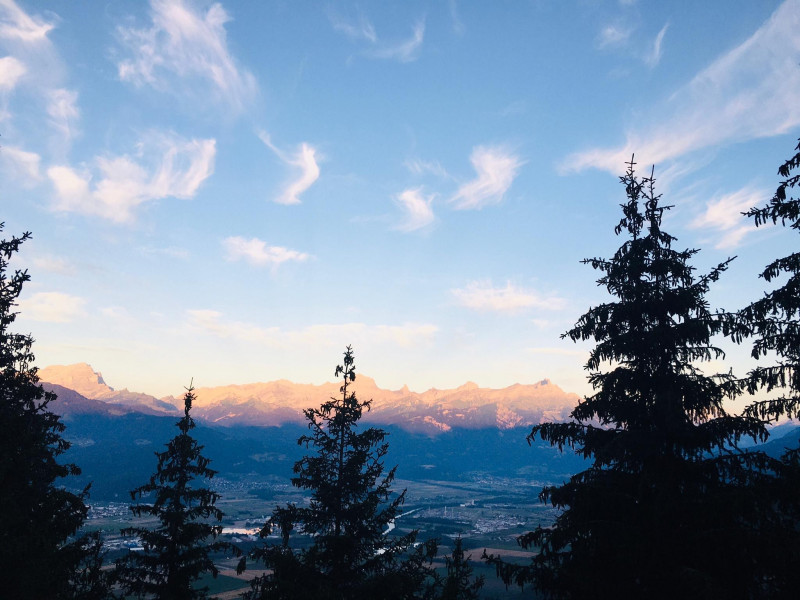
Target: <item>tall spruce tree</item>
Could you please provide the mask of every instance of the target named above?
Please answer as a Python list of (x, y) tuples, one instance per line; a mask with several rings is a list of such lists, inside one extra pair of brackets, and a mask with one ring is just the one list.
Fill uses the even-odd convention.
[[(436, 550), (435, 544), (429, 542), (412, 551), (417, 532), (397, 537), (385, 535), (401, 512), (405, 491), (392, 498), (391, 486), (395, 476), (396, 466), (385, 474), (383, 461), (388, 451), (385, 431), (377, 428), (358, 428), (363, 412), (370, 409), (370, 401), (360, 401), (349, 387), (356, 377), (353, 350), (348, 346), (344, 355), (344, 365), (336, 367), (335, 376), (342, 376), (341, 396), (324, 403), (321, 407), (304, 410), (310, 432), (299, 439), (297, 443), (317, 451), (295, 463), (292, 485), (311, 492), (310, 506), (302, 507), (293, 504), (276, 508), (261, 536), (265, 536), (273, 529), (278, 529), (283, 537), (280, 545), (265, 545), (251, 552), (251, 558), (266, 565), (270, 572), (252, 581), (248, 599), (322, 600), (397, 599), (425, 597), (432, 592), (432, 572), (427, 567)], [(300, 549), (291, 547), (293, 530), (311, 537), (310, 546)]]
[[(771, 421), (784, 417), (797, 418), (800, 414), (800, 251), (769, 263), (760, 275), (768, 283), (784, 280), (783, 284), (739, 312), (734, 321), (730, 332), (734, 338), (753, 337), (752, 357), (759, 360), (773, 352), (778, 361), (770, 366), (760, 366), (750, 372), (746, 382), (749, 393), (780, 393), (780, 395), (754, 402), (745, 410), (747, 415)], [(787, 449), (780, 462), (773, 465), (773, 477), (764, 479), (761, 491), (769, 511), (770, 536), (774, 553), (769, 562), (769, 573), (765, 582), (775, 598), (794, 598), (800, 588), (800, 446)], [(778, 172), (782, 179), (773, 197), (765, 206), (753, 208), (744, 214), (753, 219), (756, 226), (779, 223), (800, 232), (800, 199), (791, 195), (792, 190), (800, 186), (800, 142), (795, 154), (779, 167)]]
[(533, 428), (528, 440), (539, 437), (562, 450), (568, 446), (594, 463), (561, 486), (545, 487), (539, 497), (561, 511), (552, 527), (542, 527), (519, 538), (522, 546), (539, 548), (530, 565), (505, 564), (497, 557), (487, 557), (507, 583), (530, 584), (547, 598), (754, 598), (763, 592), (760, 557), (769, 541), (761, 537), (758, 520), (751, 511), (759, 506), (751, 487), (764, 456), (737, 451), (737, 442), (743, 437), (766, 439), (765, 423), (752, 416), (741, 417), (727, 414), (722, 401), (736, 396), (739, 389), (731, 373), (706, 376), (698, 365), (724, 356), (711, 337), (723, 330), (723, 314), (710, 311), (704, 295), (727, 267), (728, 260), (698, 278), (689, 262), (697, 250), (674, 250), (674, 238), (661, 229), (664, 207), (654, 190), (654, 176), (637, 179), (632, 158), (625, 175), (620, 178), (628, 196), (615, 232), (628, 237), (611, 259), (594, 258), (583, 261), (603, 273), (598, 282), (616, 299), (589, 309), (564, 336), (575, 341), (593, 339), (597, 342), (586, 365), (594, 392), (579, 403), (567, 423), (543, 423)]
[(197, 581), (203, 574), (210, 573), (216, 578), (218, 571), (210, 555), (214, 552), (236, 549), (226, 542), (214, 541), (221, 534), (223, 512), (215, 505), (220, 495), (204, 486), (204, 481), (213, 477), (217, 473), (208, 466), (210, 461), (201, 454), (203, 448), (189, 433), (196, 426), (189, 413), (195, 397), (191, 384), (184, 397), (184, 417), (176, 423), (180, 433), (168, 443), (165, 451), (156, 453), (158, 460), (157, 470), (148, 483), (132, 491), (132, 500), (148, 498), (152, 493), (152, 502), (134, 504), (130, 508), (135, 517), (148, 516), (157, 518), (160, 524), (154, 529), (131, 527), (122, 530), (123, 535), (139, 537), (144, 551), (138, 552), (132, 551), (117, 562), (116, 578), (126, 594), (166, 600), (187, 600), (207, 597), (208, 587), (197, 588)]
[(63, 487), (67, 476), (81, 473), (76, 465), (58, 462), (58, 458), (68, 450), (70, 445), (62, 435), (65, 428), (59, 417), (48, 409), (48, 404), (57, 397), (40, 386), (34, 362), (31, 336), (10, 331), (16, 317), (14, 308), (23, 286), (30, 278), (26, 270), (9, 271), (9, 261), (31, 234), (25, 232), (22, 236), (0, 241), (0, 596), (11, 599), (48, 598), (70, 598), (75, 596), (75, 572), (84, 556), (84, 542), (72, 539), (87, 517), (86, 489), (83, 494), (74, 494)]

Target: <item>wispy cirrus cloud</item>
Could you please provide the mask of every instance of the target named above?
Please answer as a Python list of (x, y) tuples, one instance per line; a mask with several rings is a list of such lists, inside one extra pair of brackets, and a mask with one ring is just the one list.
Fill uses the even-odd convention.
[(562, 298), (555, 296), (544, 296), (535, 291), (517, 286), (508, 281), (504, 287), (495, 287), (491, 281), (472, 281), (463, 288), (455, 289), (451, 291), (460, 305), (474, 310), (482, 311), (512, 313), (528, 308), (535, 308), (553, 310), (558, 310), (564, 307), (565, 302)]
[(396, 60), (402, 63), (413, 62), (419, 58), (424, 40), (425, 28), (425, 22), (424, 19), (417, 22), (413, 27), (412, 34), (408, 39), (392, 44), (387, 44), (376, 47), (367, 53), (367, 56), (380, 59), (389, 59)]
[(367, 342), (410, 348), (425, 342), (430, 342), (438, 331), (438, 327), (432, 324), (408, 322), (395, 325), (370, 325), (359, 322), (312, 325), (298, 329), (288, 329), (275, 326), (271, 327), (229, 319), (219, 311), (203, 309), (186, 310), (187, 325), (196, 330), (202, 331), (220, 338), (279, 348), (306, 348), (323, 346), (338, 347), (345, 343), (352, 343), (362, 348)]
[(238, 66), (228, 47), (225, 25), (231, 19), (220, 3), (214, 3), (205, 10), (182, 0), (150, 0), (152, 24), (148, 28), (118, 27), (119, 40), (131, 55), (118, 63), (119, 78), (138, 86), (151, 86), (157, 90), (206, 99), (210, 88), (218, 103), (224, 104), (238, 113), (250, 103), (257, 93), (256, 80), (250, 72)]
[(457, 210), (474, 209), (480, 209), (487, 205), (500, 203), (505, 194), (511, 186), (519, 169), (524, 163), (518, 156), (501, 147), (493, 147), (477, 146), (472, 152), (470, 161), (477, 174), (476, 178), (460, 186), (454, 196), (449, 200)]
[(139, 144), (135, 155), (101, 156), (95, 158), (92, 167), (84, 167), (78, 170), (66, 165), (51, 166), (47, 171), (56, 193), (55, 210), (97, 216), (118, 223), (131, 222), (134, 218), (136, 209), (146, 203), (169, 197), (187, 199), (194, 196), (203, 182), (213, 173), (216, 149), (214, 139), (198, 139), (186, 140), (173, 135), (155, 133), (148, 136)]
[(85, 315), (85, 299), (75, 296), (58, 292), (40, 292), (20, 301), (21, 314), (27, 319), (44, 322), (59, 323), (71, 322)]
[(3, 165), (4, 171), (10, 173), (13, 178), (27, 185), (32, 185), (41, 179), (40, 167), (41, 161), (40, 155), (14, 146), (3, 146), (0, 150), (0, 161)]
[(406, 189), (396, 197), (395, 201), (402, 210), (404, 214), (404, 219), (395, 229), (405, 232), (411, 232), (420, 230), (425, 228), (432, 224), (435, 220), (435, 216), (433, 212), (431, 204), (435, 196), (431, 195), (426, 196), (421, 188)]
[(413, 26), (411, 35), (407, 39), (394, 42), (386, 42), (377, 35), (375, 28), (369, 20), (361, 13), (356, 20), (349, 19), (330, 11), (328, 16), (334, 30), (342, 33), (353, 41), (368, 44), (364, 51), (364, 56), (375, 59), (397, 60), (402, 63), (413, 62), (419, 58), (424, 40), (425, 28), (425, 18), (418, 20)]
[(31, 16), (23, 10), (12, 0), (0, 0), (0, 37), (28, 44), (46, 41), (49, 32), (54, 28), (55, 24), (37, 16)]
[(72, 276), (76, 274), (77, 270), (74, 264), (62, 257), (50, 255), (41, 255), (33, 259), (33, 266), (36, 270), (40, 270), (61, 275)]
[(12, 90), (27, 71), (26, 66), (19, 60), (11, 55), (0, 58), (0, 91), (5, 92)]
[(426, 161), (415, 158), (404, 160), (404, 166), (413, 174), (417, 176), (422, 176), (428, 174), (436, 176), (443, 179), (451, 179), (452, 177), (444, 167), (437, 161)]
[(343, 17), (332, 12), (329, 12), (328, 16), (332, 26), (335, 30), (344, 34), (352, 40), (365, 40), (371, 43), (377, 43), (378, 39), (373, 25), (363, 14), (359, 14), (358, 19), (354, 21), (348, 20)]
[(320, 171), (317, 161), (317, 150), (309, 144), (303, 142), (294, 153), (287, 153), (273, 144), (270, 137), (266, 132), (260, 131), (258, 135), (262, 142), (276, 154), (286, 165), (294, 168), (299, 174), (287, 184), (279, 195), (274, 201), (279, 204), (292, 205), (301, 203), (300, 195), (306, 191), (316, 182), (320, 175)]
[[(671, 96), (658, 111), (654, 111), (645, 125), (627, 132), (623, 146), (608, 148), (596, 148), (571, 154), (560, 165), (561, 172), (574, 172), (596, 167), (617, 174), (634, 152), (640, 164), (654, 164), (676, 159), (694, 151), (740, 141), (783, 134), (800, 125), (800, 70), (796, 67), (800, 60), (800, 0), (785, 0), (765, 23), (746, 41), (722, 55)], [(666, 28), (659, 35), (662, 41)]]
[(715, 244), (716, 249), (727, 249), (734, 248), (740, 244), (745, 235), (757, 229), (751, 220), (740, 214), (754, 207), (764, 204), (766, 199), (771, 196), (768, 192), (751, 187), (746, 187), (735, 192), (717, 197), (706, 203), (705, 211), (699, 215), (689, 224), (692, 229), (704, 229), (714, 232), (719, 236)]
[(310, 258), (309, 254), (279, 246), (268, 246), (265, 241), (255, 238), (247, 239), (239, 236), (227, 237), (223, 242), (227, 260), (234, 261), (243, 260), (255, 266), (269, 266), (276, 267), (285, 262), (304, 262)]
[(77, 123), (80, 118), (80, 112), (77, 105), (78, 95), (76, 91), (60, 88), (49, 91), (47, 95), (48, 102), (47, 107), (47, 113), (50, 119), (51, 125), (62, 135), (62, 140), (68, 143), (74, 138), (77, 133)]
[(663, 41), (670, 24), (666, 23), (659, 32), (653, 42), (649, 50), (644, 57), (644, 61), (646, 65), (652, 68), (658, 65), (661, 59), (663, 51)]
[(600, 31), (597, 37), (597, 47), (602, 48), (612, 47), (624, 45), (629, 39), (633, 31), (632, 27), (627, 27), (621, 24), (611, 24), (603, 27)]

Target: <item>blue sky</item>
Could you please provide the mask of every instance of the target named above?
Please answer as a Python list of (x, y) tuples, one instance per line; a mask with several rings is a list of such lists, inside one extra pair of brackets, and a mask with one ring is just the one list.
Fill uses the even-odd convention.
[[(769, 198), (777, 185), (776, 167), (793, 152), (800, 129), (800, 1), (664, 2), (595, 0), (507, 2), (198, 2), (173, 0), (84, 2), (0, 0), (0, 220), (6, 221), (5, 236), (31, 230), (34, 237), (15, 260), (33, 276), (23, 294), (17, 328), (34, 335), (38, 365), (90, 362), (112, 386), (163, 395), (179, 393), (192, 377), (199, 386), (274, 380), (329, 381), (346, 344), (354, 344), (358, 368), (383, 387), (447, 388), (470, 380), (491, 388), (549, 378), (568, 391), (588, 393), (583, 367), (587, 347), (559, 339), (587, 308), (607, 298), (582, 258), (611, 255), (621, 242), (613, 234), (624, 192), (617, 180), (632, 152), (643, 173), (655, 163), (658, 188), (673, 208), (664, 225), (682, 247), (702, 248), (695, 263), (701, 271), (733, 254), (739, 257), (708, 298), (713, 306), (735, 310), (761, 294), (760, 267), (796, 246), (792, 233), (772, 227), (756, 231), (738, 213)], [(709, 367), (748, 369), (747, 348), (732, 348), (727, 361)]]

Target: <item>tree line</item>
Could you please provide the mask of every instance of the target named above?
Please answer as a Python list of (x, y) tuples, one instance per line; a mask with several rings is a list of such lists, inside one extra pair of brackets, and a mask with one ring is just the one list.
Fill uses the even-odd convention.
[[(595, 342), (586, 365), (593, 393), (579, 402), (568, 422), (537, 424), (528, 435), (591, 459), (590, 466), (561, 485), (544, 487), (539, 499), (559, 509), (555, 523), (520, 536), (519, 545), (536, 551), (529, 564), (514, 564), (483, 554), (506, 584), (527, 587), (536, 598), (795, 598), (800, 580), (800, 447), (789, 449), (777, 459), (741, 442), (766, 442), (770, 422), (799, 415), (800, 395), (800, 251), (774, 260), (759, 274), (767, 283), (783, 283), (739, 311), (712, 310), (705, 295), (726, 272), (732, 258), (699, 276), (690, 262), (699, 250), (674, 248), (676, 239), (661, 228), (666, 206), (656, 191), (654, 172), (640, 178), (633, 157), (620, 180), (626, 191), (615, 233), (624, 240), (612, 258), (586, 258), (612, 299), (588, 310), (562, 338)], [(192, 434), (193, 387), (187, 389), (177, 434), (157, 456), (156, 471), (147, 483), (131, 492), (133, 515), (155, 517), (156, 528), (132, 527), (122, 532), (140, 538), (144, 551), (127, 553), (111, 569), (103, 568), (102, 539), (96, 534), (81, 535), (90, 488), (76, 494), (63, 489), (63, 480), (80, 469), (58, 459), (69, 448), (60, 419), (47, 408), (54, 396), (39, 385), (30, 336), (11, 332), (15, 302), (29, 278), (27, 271), (9, 271), (9, 261), (31, 234), (0, 241), (0, 593), (9, 598), (100, 599), (117, 595), (175, 599), (208, 597), (197, 581), (205, 573), (217, 574), (211, 554), (224, 552), (240, 556), (239, 572), (255, 564), (266, 571), (252, 580), (247, 599), (477, 598), (484, 580), (473, 575), (459, 538), (441, 575), (433, 566), (437, 541), (418, 541), (418, 531), (397, 537), (384, 535), (401, 512), (406, 492), (392, 492), (396, 467), (386, 470), (387, 433), (359, 423), (371, 401), (358, 399), (350, 386), (356, 377), (354, 351), (348, 346), (335, 373), (341, 380), (340, 396), (305, 412), (309, 432), (297, 441), (309, 451), (294, 467), (293, 486), (310, 493), (310, 504), (277, 507), (261, 532), (262, 543), (246, 555), (221, 539), (219, 495), (205, 486), (215, 473)], [(781, 180), (771, 200), (744, 213), (757, 227), (770, 223), (800, 230), (800, 200), (792, 195), (800, 180), (800, 143), (795, 154), (778, 168)], [(716, 341), (722, 336), (751, 346), (754, 359), (776, 356), (775, 362), (738, 377), (731, 372), (705, 374), (702, 364), (725, 358)], [(724, 403), (748, 394), (765, 395), (734, 415)], [(296, 544), (299, 534), (311, 543)], [(278, 544), (266, 537), (278, 532)]]

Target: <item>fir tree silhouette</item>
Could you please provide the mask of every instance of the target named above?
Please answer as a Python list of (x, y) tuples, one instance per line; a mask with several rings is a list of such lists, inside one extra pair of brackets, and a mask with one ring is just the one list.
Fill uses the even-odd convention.
[(212, 553), (227, 550), (235, 554), (237, 550), (227, 542), (215, 541), (222, 531), (221, 521), (224, 515), (216, 505), (219, 494), (203, 486), (203, 482), (217, 473), (208, 466), (210, 461), (201, 454), (202, 448), (190, 434), (195, 424), (189, 413), (195, 396), (191, 384), (184, 397), (184, 417), (176, 423), (180, 433), (168, 443), (165, 451), (156, 453), (158, 460), (157, 470), (148, 483), (132, 491), (131, 499), (145, 498), (152, 494), (152, 503), (139, 503), (129, 507), (136, 517), (147, 516), (156, 517), (160, 523), (157, 528), (131, 527), (122, 530), (123, 535), (139, 537), (144, 551), (138, 552), (132, 551), (116, 562), (116, 578), (126, 594), (164, 600), (184, 600), (206, 598), (208, 588), (195, 588), (197, 581), (205, 572), (217, 577), (218, 571), (211, 557)]
[(766, 439), (765, 425), (758, 417), (728, 415), (722, 401), (739, 395), (739, 386), (731, 373), (705, 375), (699, 365), (724, 356), (711, 339), (724, 329), (725, 312), (711, 312), (704, 295), (726, 269), (730, 259), (698, 278), (689, 262), (698, 250), (674, 250), (674, 238), (662, 230), (662, 216), (671, 207), (661, 205), (653, 176), (638, 179), (632, 159), (622, 180), (627, 196), (616, 232), (627, 238), (611, 259), (594, 258), (583, 261), (602, 273), (598, 283), (615, 299), (589, 309), (563, 337), (596, 342), (586, 366), (594, 393), (581, 401), (567, 423), (543, 423), (533, 428), (528, 441), (539, 438), (562, 450), (567, 447), (592, 460), (592, 466), (559, 486), (543, 488), (540, 498), (561, 510), (552, 527), (541, 527), (519, 538), (521, 545), (538, 549), (530, 565), (510, 565), (495, 557), (488, 557), (506, 583), (530, 584), (546, 598), (745, 598), (759, 595), (761, 578), (753, 556), (769, 542), (763, 539), (757, 520), (748, 515), (758, 504), (752, 489), (764, 466), (764, 455), (736, 450), (740, 438)]
[[(401, 512), (405, 491), (393, 497), (391, 489), (397, 467), (385, 472), (383, 462), (388, 450), (385, 431), (377, 428), (360, 428), (359, 423), (365, 410), (369, 410), (371, 401), (360, 401), (349, 387), (356, 378), (353, 350), (348, 346), (344, 355), (344, 364), (336, 367), (335, 375), (342, 378), (341, 395), (318, 407), (304, 410), (310, 433), (299, 438), (298, 443), (316, 451), (295, 463), (292, 485), (311, 492), (310, 506), (302, 507), (293, 504), (275, 509), (271, 519), (262, 532), (263, 537), (276, 528), (282, 535), (281, 545), (264, 545), (251, 552), (251, 559), (263, 563), (271, 572), (253, 580), (250, 593), (244, 596), (252, 600), (270, 598), (292, 600), (313, 599), (397, 599), (430, 597), (433, 592), (432, 573), (428, 566), (437, 548), (431, 541), (412, 551), (417, 531), (396, 538), (385, 534)], [(292, 532), (299, 532), (311, 537), (311, 546), (301, 549), (291, 548)]]
[(88, 487), (79, 495), (64, 488), (67, 476), (81, 474), (78, 466), (57, 460), (71, 447), (62, 435), (65, 429), (60, 417), (49, 410), (48, 405), (57, 398), (40, 385), (34, 362), (31, 336), (11, 332), (17, 314), (14, 309), (24, 284), (31, 279), (25, 270), (9, 271), (10, 259), (31, 236), (27, 231), (22, 236), (0, 241), (0, 596), (10, 599), (46, 598), (51, 599), (79, 597), (83, 590), (96, 589), (101, 582), (83, 582), (90, 586), (77, 585), (79, 564), (98, 546), (87, 538), (73, 539), (87, 516), (86, 498)]

